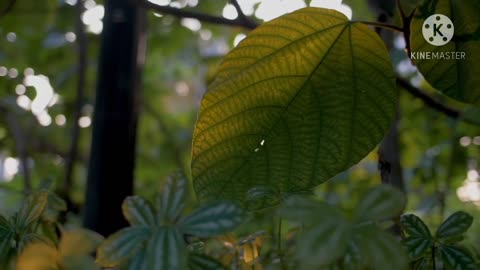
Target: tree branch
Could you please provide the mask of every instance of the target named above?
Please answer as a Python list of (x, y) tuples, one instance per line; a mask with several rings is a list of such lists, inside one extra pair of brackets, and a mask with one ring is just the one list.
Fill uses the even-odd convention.
[(8, 14), (13, 8), (15, 6), (16, 0), (10, 0), (6, 5), (6, 7), (2, 10), (0, 10), (0, 17), (2, 17)]
[(458, 110), (449, 106), (434, 98), (420, 89), (414, 86), (406, 80), (401, 78), (397, 78), (397, 85), (403, 88), (413, 96), (418, 98), (422, 100), (425, 104), (431, 108), (443, 113), (444, 114), (449, 117), (457, 119), (461, 116), (461, 112)]
[(61, 190), (62, 194), (68, 202), (70, 200), (69, 196), (71, 188), (73, 184), (73, 177), (75, 161), (77, 160), (78, 152), (78, 147), (80, 135), (80, 128), (78, 124), (79, 119), (81, 116), (82, 107), (84, 103), (86, 78), (87, 56), (87, 40), (81, 16), (84, 10), (84, 1), (78, 0), (75, 7), (76, 9), (76, 31), (78, 54), (78, 75), (76, 99), (74, 107), (72, 133), (69, 153), (66, 158), (66, 163), (65, 178)]
[[(179, 18), (192, 18), (197, 19), (200, 21), (214, 24), (232, 26), (236, 26), (245, 28), (250, 29), (255, 29), (258, 25), (257, 23), (249, 19), (244, 14), (242, 18), (240, 12), (238, 18), (233, 20), (225, 18), (219, 16), (215, 16), (198, 12), (181, 9), (168, 6), (164, 6), (152, 3), (147, 0), (139, 0), (138, 3), (145, 8), (150, 9), (156, 12), (173, 16)], [(232, 3), (234, 6), (236, 5)]]
[(237, 0), (230, 0), (230, 2), (235, 8), (238, 14), (238, 17), (242, 20), (248, 20), (247, 16), (244, 13), (239, 4)]

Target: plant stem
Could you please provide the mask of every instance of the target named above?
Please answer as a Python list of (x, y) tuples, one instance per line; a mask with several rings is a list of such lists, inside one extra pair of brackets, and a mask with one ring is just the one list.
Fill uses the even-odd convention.
[(277, 232), (277, 251), (279, 255), (280, 261), (281, 266), (282, 270), (286, 270), (288, 269), (287, 265), (286, 265), (283, 257), (282, 242), (282, 218), (279, 218)]
[(436, 270), (435, 254), (435, 245), (433, 245), (432, 248), (432, 270)]
[(401, 27), (395, 25), (378, 22), (362, 21), (354, 21), (357, 22), (362, 23), (364, 24), (373, 26), (390, 30), (400, 32), (404, 32), (404, 29)]

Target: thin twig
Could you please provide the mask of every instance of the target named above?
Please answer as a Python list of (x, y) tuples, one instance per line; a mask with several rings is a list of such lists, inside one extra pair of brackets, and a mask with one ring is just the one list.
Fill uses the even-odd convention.
[(232, 26), (237, 26), (249, 29), (255, 29), (258, 25), (257, 23), (251, 20), (246, 17), (239, 16), (233, 20), (218, 16), (215, 16), (198, 12), (166, 6), (159, 5), (148, 1), (149, 0), (139, 0), (139, 4), (146, 8), (163, 14), (167, 14), (179, 18), (192, 18), (197, 19), (200, 21), (214, 24)]
[(396, 4), (401, 16), (402, 20), (406, 17), (405, 14), (403, 7), (401, 4), (401, 0), (396, 0)]
[(78, 155), (78, 148), (80, 133), (80, 129), (78, 122), (81, 116), (81, 111), (84, 103), (85, 93), (87, 58), (87, 40), (84, 28), (84, 25), (81, 19), (84, 9), (84, 1), (78, 0), (76, 4), (76, 31), (78, 54), (78, 75), (76, 99), (73, 115), (73, 121), (71, 143), (69, 152), (66, 161), (66, 167), (65, 178), (62, 189), (62, 195), (68, 199), (73, 182), (74, 165)]
[(431, 108), (443, 113), (444, 114), (449, 117), (456, 119), (461, 116), (461, 112), (458, 110), (449, 106), (434, 98), (420, 89), (414, 86), (406, 80), (401, 78), (397, 78), (397, 84), (403, 88), (407, 91), (412, 95), (422, 100), (425, 104)]
[(403, 28), (395, 25), (378, 22), (362, 21), (354, 21), (357, 22), (362, 23), (364, 24), (373, 26), (390, 30), (401, 32), (405, 31), (404, 30)]

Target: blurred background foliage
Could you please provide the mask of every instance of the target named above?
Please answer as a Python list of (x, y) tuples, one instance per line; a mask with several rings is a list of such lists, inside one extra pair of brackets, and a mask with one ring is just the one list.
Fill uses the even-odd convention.
[[(65, 162), (69, 158), (72, 128), (76, 125), (80, 125), (79, 152), (75, 165), (71, 198), (78, 209), (66, 217), (66, 222), (79, 225), (85, 191), (97, 66), (104, 10), (102, 0), (88, 0), (84, 2), (85, 9), (81, 15), (87, 34), (87, 60), (85, 96), (82, 102), (81, 118), (74, 119), (73, 110), (76, 99), (76, 83), (78, 72), (77, 54), (79, 50), (75, 25), (76, 11), (74, 7), (77, 0), (16, 0), (14, 7), (0, 18), (0, 212), (9, 213), (18, 209), (24, 190), (49, 182), (59, 188), (65, 180)], [(178, 19), (168, 15), (148, 11), (147, 48), (137, 145), (135, 180), (135, 192), (151, 200), (167, 175), (176, 170), (182, 170), (188, 177), (192, 131), (200, 100), (221, 58), (245, 36), (247, 29), (203, 23), (195, 19)], [(449, 214), (461, 209), (474, 216), (475, 221), (467, 239), (469, 245), (480, 246), (480, 189), (478, 163), (480, 156), (480, 127), (459, 117), (450, 117), (428, 106), (406, 91), (401, 90), (399, 124), (401, 161), (408, 202), (406, 211), (422, 217), (429, 226), (436, 228)], [(359, 164), (317, 188), (315, 192), (330, 203), (350, 209), (366, 190), (380, 182), (380, 175), (377, 168), (378, 156), (375, 150)], [(337, 8), (351, 18), (362, 20), (375, 20), (377, 11), (370, 6), (372, 1), (334, 0), (239, 0), (246, 15), (261, 22), (307, 5)], [(436, 92), (428, 86), (404, 53), (405, 43), (402, 35), (395, 35), (391, 56), (398, 74), (439, 101), (460, 111), (468, 109), (466, 105), (454, 101)], [(150, 0), (156, 4), (188, 9), (233, 19), (238, 15), (232, 5), (222, 0)], [(261, 237), (253, 236), (239, 246), (254, 254)], [(268, 223), (268, 217), (252, 215), (252, 223)], [(0, 10), (5, 8), (9, 1), (1, 1)], [(414, 1), (402, 1), (409, 6)], [(189, 191), (192, 201), (195, 193)], [(393, 6), (391, 16), (396, 17)]]

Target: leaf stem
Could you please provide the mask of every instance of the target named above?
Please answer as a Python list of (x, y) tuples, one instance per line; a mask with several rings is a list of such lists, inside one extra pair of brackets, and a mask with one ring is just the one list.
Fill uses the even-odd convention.
[(373, 26), (390, 30), (400, 32), (404, 32), (404, 29), (401, 27), (395, 25), (378, 22), (364, 21), (354, 21), (357, 22), (362, 23), (364, 24)]
[(277, 232), (277, 250), (279, 255), (280, 261), (281, 266), (282, 270), (287, 270), (287, 265), (286, 265), (283, 257), (282, 242), (282, 218), (279, 218)]
[(436, 270), (435, 254), (435, 245), (432, 245), (432, 270)]

